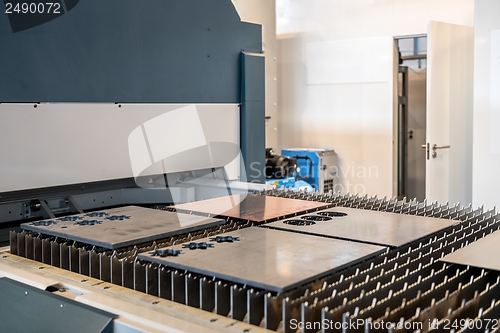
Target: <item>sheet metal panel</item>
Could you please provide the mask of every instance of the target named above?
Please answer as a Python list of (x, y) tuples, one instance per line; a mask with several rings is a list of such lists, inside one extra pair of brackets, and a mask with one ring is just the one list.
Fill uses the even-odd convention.
[[(101, 211), (109, 214), (105, 216), (94, 216), (90, 213), (75, 215), (68, 217), (21, 224), (21, 228), (45, 234), (64, 238), (110, 249), (115, 249), (138, 244), (145, 242), (224, 224), (225, 220), (156, 210), (133, 206), (127, 206)], [(109, 220), (114, 216), (128, 216), (128, 219), (119, 220)], [(86, 225), (86, 221), (99, 221), (92, 225)], [(68, 222), (64, 219), (73, 219)]]
[[(205, 145), (222, 143), (232, 147), (240, 145), (240, 112), (238, 104), (125, 104), (103, 103), (55, 103), (27, 104), (0, 104), (0, 140), (9, 144), (0, 145), (0, 192), (7, 192), (84, 183), (104, 181), (192, 170), (224, 166), (220, 158), (210, 159), (193, 148), (206, 153)], [(226, 167), (229, 179), (238, 179), (240, 175), (239, 158)], [(170, 157), (169, 153), (183, 151), (183, 158)], [(150, 156), (164, 152), (164, 156), (151, 160)], [(164, 141), (177, 143), (165, 147)]]
[(113, 332), (113, 321), (119, 316), (81, 303), (68, 298), (45, 291), (17, 281), (6, 278), (0, 278), (0, 291), (2, 296), (0, 299), (0, 310), (2, 321), (2, 332), (71, 332), (76, 331), (84, 333), (99, 332), (104, 332), (109, 333)]
[(500, 251), (500, 232), (497, 231), (468, 245), (456, 251), (449, 254), (440, 260), (440, 261), (475, 267), (500, 271), (500, 256), (497, 255)]
[(206, 200), (183, 204), (175, 205), (176, 211), (185, 212), (197, 212), (236, 218), (256, 222), (263, 222), (267, 220), (273, 219), (298, 213), (303, 213), (311, 210), (329, 207), (328, 203), (310, 201), (259, 195), (245, 195), (237, 195), (222, 197)]
[[(388, 246), (398, 247), (411, 242), (458, 223), (457, 221), (453, 220), (384, 212), (372, 211), (350, 208), (338, 207), (318, 212), (303, 215), (282, 221), (277, 221), (265, 225), (268, 227), (314, 235), (325, 236)], [(326, 212), (335, 212), (348, 214), (344, 216), (323, 217), (327, 221), (309, 221), (307, 216), (315, 216), (319, 217)], [(303, 225), (299, 225), (289, 224), (292, 220), (304, 221)]]
[(239, 237), (239, 241), (218, 243), (206, 238), (197, 240), (197, 242), (206, 242), (214, 245), (204, 250), (200, 249), (191, 250), (180, 245), (173, 246), (172, 249), (184, 251), (176, 256), (161, 257), (148, 253), (139, 254), (138, 258), (144, 260), (192, 272), (211, 276), (257, 288), (278, 292), (289, 290), (326, 275), (347, 265), (382, 252), (386, 248), (378, 246), (331, 239), (256, 227), (252, 227), (227, 233), (223, 236)]

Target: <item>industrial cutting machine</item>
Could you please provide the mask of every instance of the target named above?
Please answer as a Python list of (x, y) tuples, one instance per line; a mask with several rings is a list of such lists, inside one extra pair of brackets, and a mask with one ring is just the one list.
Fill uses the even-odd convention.
[[(461, 326), (461, 331), (490, 331), (496, 328), (500, 307), (498, 299), (500, 274), (494, 264), (484, 268), (471, 262), (455, 264), (452, 255), (496, 236), (499, 226), (496, 212), (466, 207), (403, 201), (335, 194), (316, 194), (271, 190), (248, 195), (241, 201), (215, 217), (211, 211), (234, 197), (224, 197), (166, 207), (160, 210), (133, 207), (105, 210), (22, 224), (22, 232), (11, 232), (10, 249), (3, 252), (0, 268), (1, 275), (11, 266), (31, 274), (49, 271), (52, 283), (64, 271), (71, 272), (83, 282), (90, 278), (94, 286), (105, 285), (99, 292), (113, 291), (131, 302), (147, 300), (156, 306), (156, 311), (178, 304), (190, 309), (198, 309), (185, 317), (210, 318), (203, 323), (207, 329), (258, 332), (262, 329), (281, 332), (392, 331), (443, 331), (445, 327)], [(121, 311), (94, 301), (85, 302), (107, 312), (111, 321), (119, 322)], [(59, 293), (67, 284), (59, 282), (45, 287), (46, 293)], [(184, 214), (194, 221), (186, 230), (179, 225)], [(119, 224), (123, 226), (115, 233), (108, 232)], [(225, 327), (218, 326), (222, 318), (227, 319)], [(478, 325), (489, 325), (489, 329), (479, 329)], [(79, 289), (70, 283), (68, 289)]]
[(265, 185), (265, 126), (264, 59), (261, 25), (242, 21), (231, 0), (98, 0), (56, 1), (58, 12), (0, 14), (0, 61), (3, 65), (0, 85), (0, 240), (5, 246), (0, 249), (0, 332), (247, 332), (496, 332), (500, 315), (500, 264), (496, 256), (500, 223), (497, 211), (463, 206), (334, 193), (335, 154), (331, 151), (312, 151), (303, 170), (329, 171), (315, 180), (319, 194), (271, 189)]

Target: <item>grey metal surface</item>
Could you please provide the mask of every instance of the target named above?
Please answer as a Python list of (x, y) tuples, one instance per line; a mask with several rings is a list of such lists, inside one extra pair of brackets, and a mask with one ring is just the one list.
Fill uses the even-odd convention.
[(117, 315), (80, 303), (64, 297), (53, 294), (7, 278), (0, 278), (0, 316), (2, 324), (1, 332), (90, 332), (113, 332), (113, 320), (118, 317)]
[[(170, 248), (177, 250), (182, 250), (184, 253), (174, 257), (165, 257), (155, 256), (150, 253), (143, 253), (138, 255), (139, 259), (193, 272), (219, 278), (253, 287), (279, 292), (286, 291), (326, 275), (347, 265), (382, 252), (386, 248), (378, 246), (317, 237), (262, 228), (252, 227), (240, 230), (226, 233), (223, 236), (230, 236), (239, 237), (239, 241), (227, 243), (219, 243), (211, 242), (215, 247), (202, 250), (191, 250), (178, 245)], [(196, 242), (210, 242), (210, 238), (202, 238)]]
[[(20, 224), (23, 229), (60, 237), (106, 248), (115, 249), (138, 244), (145, 242), (224, 224), (225, 220), (156, 210), (133, 206), (117, 208), (100, 211), (109, 214), (109, 216), (86, 216), (91, 213), (70, 216), (78, 219), (74, 221), (64, 221), (60, 218)], [(110, 220), (108, 217), (121, 215), (130, 216), (123, 220)], [(79, 225), (83, 221), (98, 221), (91, 225)], [(54, 221), (54, 224), (45, 225), (44, 221)]]
[(491, 234), (468, 245), (456, 251), (449, 254), (440, 260), (441, 261), (475, 267), (500, 271), (500, 256), (497, 255), (500, 253), (500, 231), (496, 231)]
[(340, 212), (347, 213), (347, 216), (339, 217), (333, 217), (327, 221), (316, 221), (316, 223), (311, 225), (292, 225), (284, 222), (291, 220), (300, 220), (305, 216), (317, 215), (321, 212), (317, 212), (303, 215), (282, 221), (277, 221), (264, 226), (284, 230), (293, 231), (308, 234), (319, 235), (389, 246), (401, 246), (416, 240), (453, 225), (458, 221), (447, 219), (443, 219), (385, 212), (373, 211), (341, 207), (337, 207), (321, 211), (324, 212)]

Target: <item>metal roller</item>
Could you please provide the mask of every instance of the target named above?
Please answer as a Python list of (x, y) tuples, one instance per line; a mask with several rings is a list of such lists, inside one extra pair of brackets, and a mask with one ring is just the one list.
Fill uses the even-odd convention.
[(98, 254), (99, 264), (99, 271), (100, 269), (99, 276), (99, 280), (100, 279), (106, 282), (111, 282), (111, 258), (105, 253), (100, 253)]
[(199, 278), (197, 275), (189, 273), (185, 275), (185, 304), (196, 308), (200, 308), (200, 287)]
[(158, 276), (159, 278), (158, 269), (158, 265), (150, 263), (148, 263), (146, 267), (146, 293), (150, 295), (157, 296), (159, 296), (159, 289)]
[(147, 273), (146, 264), (137, 259), (133, 261), (133, 286), (134, 290), (140, 291), (144, 293), (146, 293), (147, 287)]
[(185, 280), (184, 273), (177, 270), (173, 270), (175, 271), (171, 271), (171, 282), (172, 288), (171, 286), (172, 294), (172, 300), (179, 303), (185, 304), (186, 302), (186, 297)]
[(117, 255), (112, 255), (110, 262), (110, 273), (111, 283), (122, 286), (123, 284), (123, 280), (122, 275), (123, 277), (123, 272), (122, 265), (120, 261), (116, 256)]
[(215, 313), (220, 315), (227, 316), (231, 310), (230, 303), (230, 287), (228, 284), (218, 280), (215, 284)]
[(206, 311), (212, 312), (215, 307), (215, 288), (213, 280), (207, 278), (207, 277), (203, 277), (198, 280), (200, 285), (200, 308)]
[(172, 300), (172, 290), (171, 271), (164, 266), (160, 266), (158, 270), (158, 281), (159, 297), (164, 298), (170, 300)]
[(247, 313), (247, 290), (236, 285), (233, 285), (230, 289), (230, 302), (231, 308), (230, 313), (232, 319), (243, 321)]
[(41, 262), (45, 263), (46, 264), (51, 265), (52, 254), (52, 250), (51, 243), (49, 239), (42, 239), (41, 245), (42, 253), (42, 257)]
[(100, 264), (101, 266), (100, 258), (99, 254), (94, 250), (96, 249), (92, 249), (89, 253), (89, 276), (94, 277), (92, 278), (100, 279), (101, 275), (101, 271)]
[(265, 296), (263, 292), (251, 289), (247, 291), (247, 323), (258, 326), (262, 326), (265, 314), (264, 305)]
[(43, 262), (42, 257), (42, 240), (39, 234), (38, 236), (34, 237), (33, 240), (33, 252), (34, 260), (39, 262)]
[(272, 330), (277, 330), (282, 322), (282, 316), (281, 318), (282, 310), (282, 305), (283, 295), (274, 296), (270, 293), (267, 293), (264, 299), (264, 328)]
[(90, 260), (90, 256), (91, 252), (90, 252), (84, 248), (78, 248), (79, 271), (78, 272), (83, 275), (90, 276), (90, 266), (89, 268)]
[(134, 259), (125, 258), (120, 261), (121, 265), (122, 281), (122, 286), (127, 288), (134, 289), (135, 285), (134, 276), (135, 263)]

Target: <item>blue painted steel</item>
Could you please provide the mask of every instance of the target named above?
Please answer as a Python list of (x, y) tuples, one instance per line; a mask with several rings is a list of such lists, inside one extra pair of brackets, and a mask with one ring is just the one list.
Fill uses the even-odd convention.
[(295, 178), (293, 177), (285, 177), (287, 178), (273, 179), (266, 179), (266, 184), (275, 185), (277, 189), (278, 188), (285, 188), (285, 189), (289, 188), (293, 188), (295, 184)]
[(283, 149), (281, 154), (288, 157), (297, 158), (297, 166), (300, 170), (295, 175), (296, 180), (302, 180), (308, 183), (316, 190), (321, 190), (322, 172), (336, 172), (332, 177), (338, 177), (337, 170), (323, 170), (324, 166), (322, 162), (322, 153), (334, 152), (334, 149), (316, 149), (298, 148), (296, 149)]
[(242, 81), (241, 109), (240, 116), (241, 129), (240, 136), (240, 144), (246, 172), (246, 180), (249, 182), (259, 183), (263, 184), (265, 181), (265, 115), (265, 87), (264, 83), (265, 73), (265, 58), (261, 55), (257, 54), (247, 54), (243, 52), (241, 55)]
[(0, 17), (0, 102), (102, 102), (157, 103), (239, 103), (241, 98), (240, 57), (241, 50), (261, 50), (262, 34), (260, 25), (242, 22), (231, 0), (85, 0), (71, 3), (71, 9), (59, 16), (47, 18), (45, 22), (27, 22), (44, 18), (36, 15), (31, 15), (24, 27), (12, 26), (11, 17), (4, 13)]
[(70, 332), (93, 333), (97, 332), (108, 333), (113, 333), (114, 319), (118, 317), (117, 315), (86, 305), (65, 297), (43, 290), (6, 278), (0, 278), (0, 304), (1, 332), (44, 332), (65, 333)]

